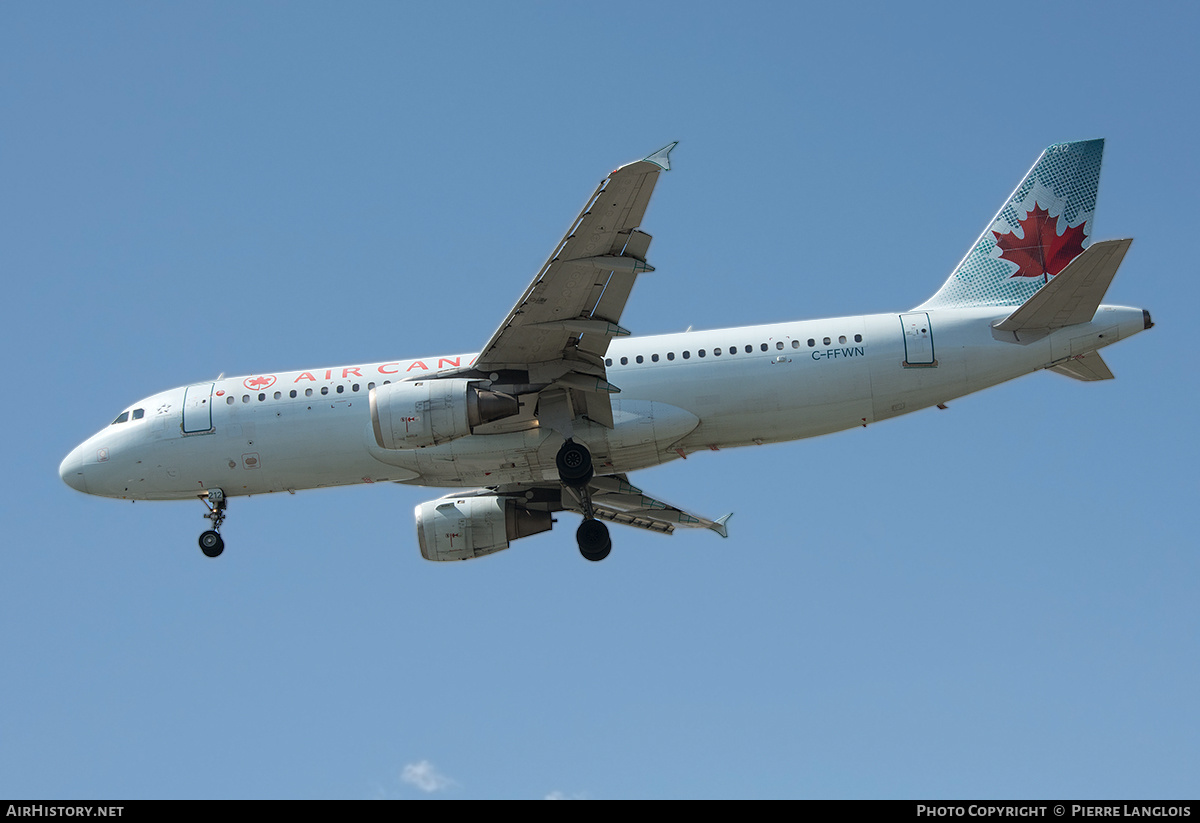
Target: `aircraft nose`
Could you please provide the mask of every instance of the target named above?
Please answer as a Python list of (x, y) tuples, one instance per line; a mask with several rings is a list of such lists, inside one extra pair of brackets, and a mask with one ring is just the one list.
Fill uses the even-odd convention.
[(84, 463), (80, 447), (76, 447), (60, 464), (60, 477), (70, 487), (78, 491), (87, 493), (88, 489), (84, 472)]

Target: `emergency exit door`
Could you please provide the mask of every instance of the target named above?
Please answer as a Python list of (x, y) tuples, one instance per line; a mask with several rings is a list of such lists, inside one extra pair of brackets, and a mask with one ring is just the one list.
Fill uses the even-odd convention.
[(937, 365), (935, 357), (933, 338), (928, 314), (923, 312), (917, 312), (899, 315), (904, 333), (905, 356), (902, 364), (906, 367), (933, 367)]
[(182, 430), (184, 434), (206, 433), (213, 430), (212, 415), (212, 400), (213, 382), (186, 387), (184, 400)]

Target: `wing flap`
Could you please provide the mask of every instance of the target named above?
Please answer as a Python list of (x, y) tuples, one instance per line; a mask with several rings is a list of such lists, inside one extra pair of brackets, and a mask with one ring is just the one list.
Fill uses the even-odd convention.
[[(732, 513), (714, 520), (691, 513), (645, 494), (642, 490), (632, 485), (624, 475), (596, 476), (589, 484), (593, 514), (599, 519), (671, 535), (676, 528), (701, 528), (713, 531), (723, 537), (728, 537), (727, 523)], [(552, 512), (567, 510), (582, 514), (583, 508), (579, 494), (568, 486), (548, 483), (515, 483), (496, 487), (459, 491), (445, 498), (455, 497), (497, 495), (515, 497), (522, 506)]]
[(678, 527), (691, 528), (705, 528), (727, 537), (726, 522), (732, 514), (713, 520), (686, 511), (645, 494), (642, 490), (634, 486), (623, 476), (594, 478), (591, 484), (593, 510), (598, 518), (660, 532), (670, 534)]
[[(634, 284), (636, 275), (625, 272), (613, 272), (593, 313), (598, 318), (620, 317)], [(608, 335), (593, 334), (584, 336), (578, 344), (579, 348), (602, 357), (606, 353), (612, 337)]]

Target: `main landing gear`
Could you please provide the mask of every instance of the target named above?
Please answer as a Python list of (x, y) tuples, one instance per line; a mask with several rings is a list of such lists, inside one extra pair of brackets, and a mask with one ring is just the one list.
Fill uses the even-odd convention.
[(224, 542), (219, 533), (220, 528), (226, 516), (226, 501), (222, 489), (210, 489), (205, 497), (200, 498), (209, 510), (203, 516), (211, 521), (213, 528), (202, 533), (199, 538), (199, 545), (202, 551), (207, 557), (214, 558), (219, 556), (224, 550)]
[(605, 559), (610, 553), (612, 545), (607, 527), (603, 521), (598, 520), (593, 517), (586, 517), (577, 530), (576, 536), (579, 549), (581, 554), (585, 559), (595, 562)]
[(592, 457), (586, 446), (568, 438), (559, 451), (555, 460), (561, 482), (579, 498), (585, 518), (576, 532), (577, 544), (583, 558), (593, 562), (602, 560), (609, 555), (612, 545), (606, 524), (595, 517), (588, 485), (594, 475)]

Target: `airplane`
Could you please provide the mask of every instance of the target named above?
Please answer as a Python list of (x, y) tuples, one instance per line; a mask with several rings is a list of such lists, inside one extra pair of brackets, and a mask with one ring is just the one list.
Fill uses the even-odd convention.
[(382, 482), (455, 488), (454, 492), (414, 508), (421, 555), (435, 561), (472, 559), (507, 549), (514, 540), (551, 529), (557, 512), (578, 513), (577, 549), (590, 562), (607, 558), (612, 545), (607, 522), (669, 534), (680, 528), (708, 529), (726, 538), (729, 514), (713, 520), (666, 503), (632, 484), (630, 473), (705, 450), (798, 440), (865, 425), (924, 409), (1042, 369), (1086, 382), (1113, 378), (1098, 350), (1154, 326), (1147, 310), (1100, 304), (1132, 240), (1090, 241), (1104, 140), (1058, 143), (1046, 149), (934, 296), (909, 311), (635, 337), (619, 323), (637, 276), (655, 270), (646, 261), (651, 238), (640, 227), (654, 188), (676, 143), (613, 171), (599, 185), (533, 280), (479, 352), (205, 380), (136, 401), (62, 460), (59, 476), (72, 488), (92, 495), (135, 500), (200, 499), (211, 526), (198, 539), (205, 556), (220, 556), (228, 500), (238, 496)]

